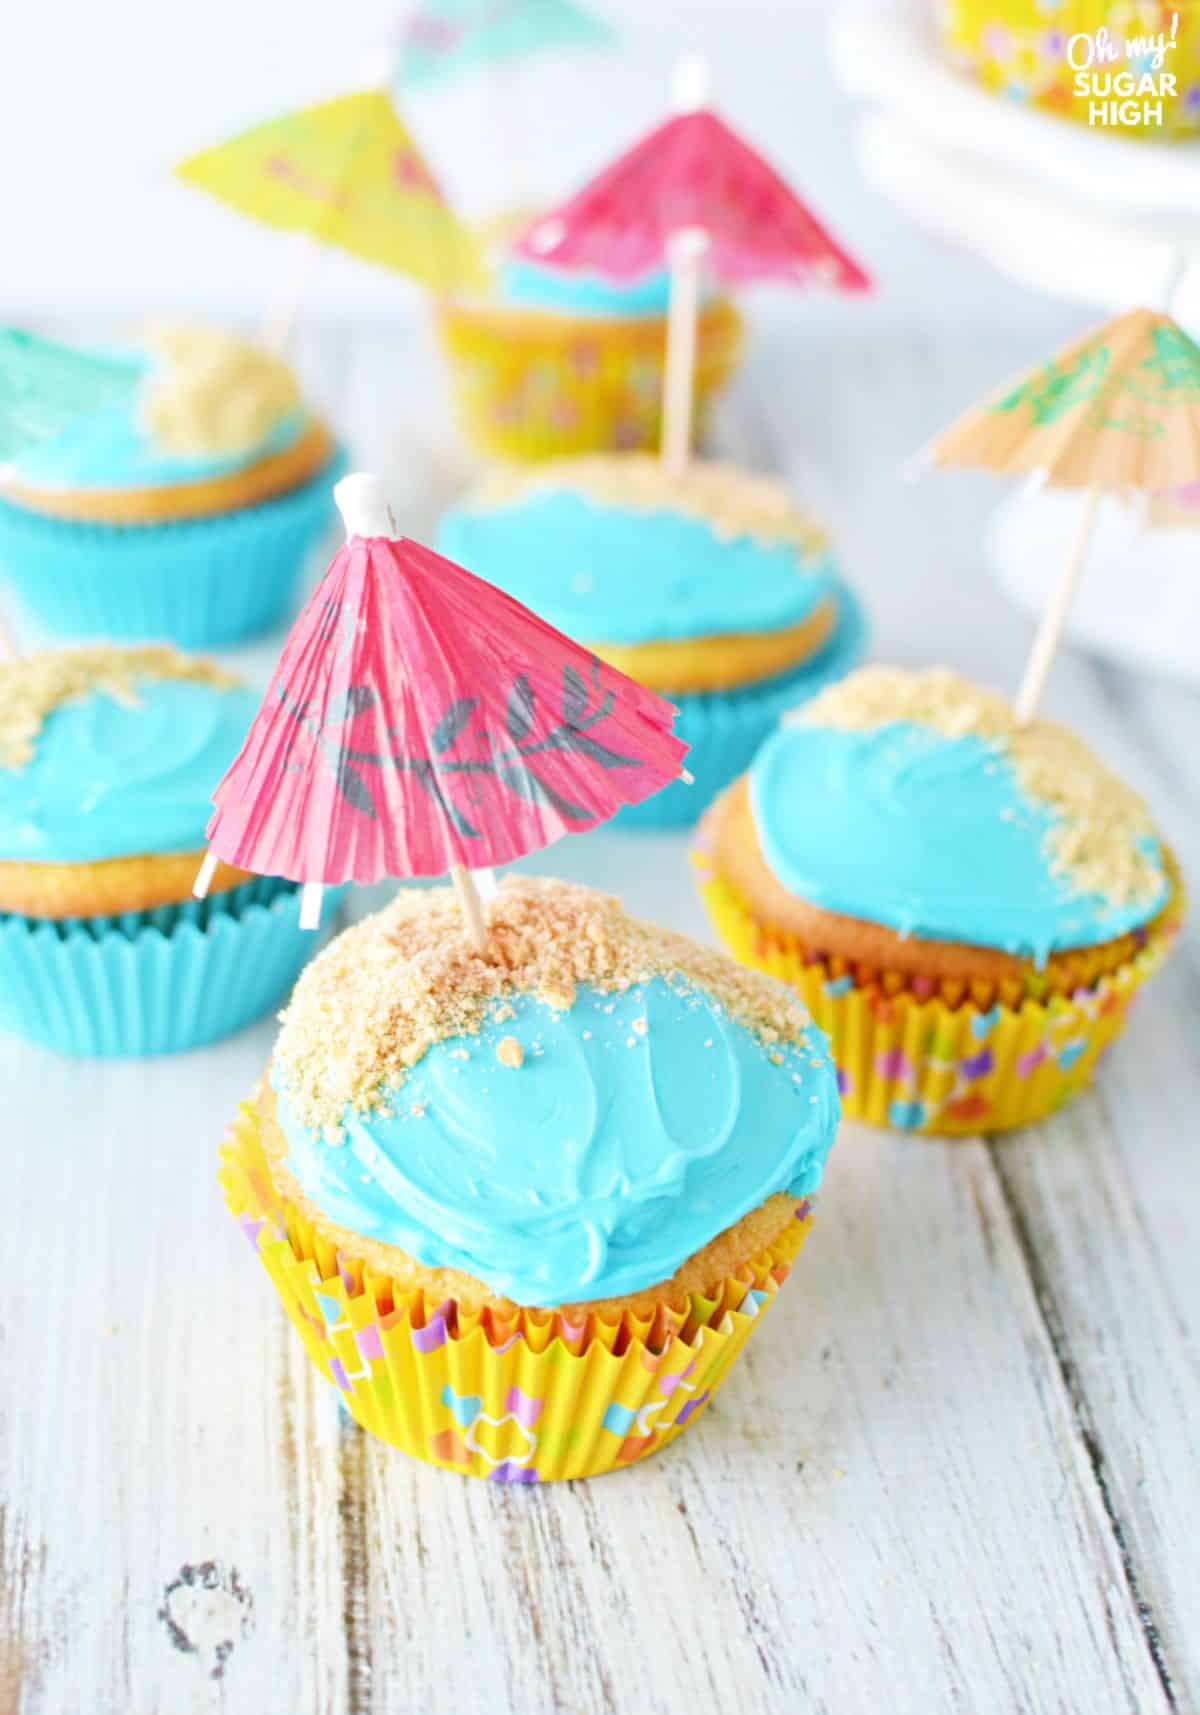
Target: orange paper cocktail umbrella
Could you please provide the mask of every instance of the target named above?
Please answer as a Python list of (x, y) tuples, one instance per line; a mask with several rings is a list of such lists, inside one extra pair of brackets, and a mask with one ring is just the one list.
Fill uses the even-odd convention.
[(1136, 308), (1090, 332), (968, 413), (935, 440), (927, 451), (932, 463), (1039, 475), (1048, 485), (1086, 491), (1074, 548), (1043, 616), (1015, 705), (1020, 720), (1030, 719), (1043, 688), (1084, 563), (1101, 493), (1156, 493), (1181, 489), (1200, 478), (1200, 347), (1165, 313)]

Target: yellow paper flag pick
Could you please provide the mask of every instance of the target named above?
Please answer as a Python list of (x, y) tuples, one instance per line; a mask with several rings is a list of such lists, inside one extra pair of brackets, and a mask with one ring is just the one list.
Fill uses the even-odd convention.
[(265, 123), (180, 163), (177, 175), (255, 219), (278, 229), (302, 232), (353, 255), (409, 276), (438, 292), (481, 282), (486, 275), (475, 239), (449, 208), (435, 179), (384, 90), (374, 89), (349, 93)]

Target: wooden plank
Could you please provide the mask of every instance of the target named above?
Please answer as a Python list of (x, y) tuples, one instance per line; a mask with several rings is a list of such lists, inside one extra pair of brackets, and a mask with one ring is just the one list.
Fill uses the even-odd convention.
[(737, 1708), (748, 1715), (879, 1707), (894, 1715), (955, 1711), (1163, 1711), (1168, 1707), (1124, 1582), (1122, 1566), (987, 1150), (853, 1133), (839, 1147), (808, 1254), (712, 1410), (669, 1451), (637, 1470), (566, 1488), (516, 1493), (427, 1470), (369, 1441), (363, 1442), (366, 1627), (373, 1644), (368, 1710), (404, 1709), (418, 1696), (429, 1715), (484, 1708), (530, 1715), (569, 1709), (647, 1715)]
[[(1200, 1443), (1200, 1372), (1193, 1333), (1200, 1315), (1200, 1219), (1182, 1189), (1195, 1180), (1195, 1115), (1200, 1109), (1200, 939), (1193, 921), (1164, 971), (1134, 1010), (1129, 1029), (1107, 1057), (1093, 1094), (1046, 1125), (995, 1144), (993, 1153), (1044, 1315), (1153, 1653), (1181, 1709), (1200, 1706), (1200, 1498), (1194, 1476)], [(1194, 764), (1200, 709), (1179, 687), (1138, 682), (1114, 668), (1070, 651), (1056, 665), (1051, 707), (1088, 735), (1115, 768), (1143, 790), (1168, 841), (1193, 877), (1200, 862), (1200, 796)]]
[(1196, 1025), (1200, 977), (1189, 946), (1169, 967), (1111, 1055), (1094, 1094), (1047, 1126), (996, 1144), (994, 1153), (1031, 1273), (1125, 1561), (1128, 1581), (1143, 1608), (1147, 1629), (1181, 1709), (1200, 1707), (1200, 1492), (1195, 1481), (1200, 1454), (1200, 1373), (1193, 1331), (1200, 1322), (1200, 1215), (1187, 1189), (1195, 1179), (1196, 1112), (1200, 1109), (1200, 1069)]
[(29, 1715), (128, 1715), (129, 1710), (345, 1712), (347, 1667), (343, 1643), (336, 1409), (292, 1341), (255, 1260), (221, 1205), (214, 1174), (220, 1131), (266, 1057), (269, 1025), (214, 1051), (141, 1065), (68, 1064), (6, 1041), (0, 1051), (6, 1113), (6, 1286), (0, 1325), (6, 1384), (0, 1395), (0, 1457), (4, 1502), (0, 1706)]

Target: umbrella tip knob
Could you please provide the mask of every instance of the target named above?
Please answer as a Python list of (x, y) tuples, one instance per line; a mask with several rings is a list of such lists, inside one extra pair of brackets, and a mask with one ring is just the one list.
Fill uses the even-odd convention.
[(346, 476), (334, 486), (334, 499), (342, 518), (348, 537), (399, 537), (399, 527), (384, 484), (376, 475), (357, 471)]
[(674, 110), (680, 114), (693, 112), (708, 106), (710, 99), (710, 81), (707, 62), (701, 55), (684, 55), (677, 61), (673, 75), (672, 98)]

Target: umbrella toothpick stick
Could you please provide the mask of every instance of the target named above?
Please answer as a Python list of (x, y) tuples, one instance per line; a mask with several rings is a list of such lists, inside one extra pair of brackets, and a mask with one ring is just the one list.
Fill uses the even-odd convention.
[(1093, 484), (1088, 491), (1069, 559), (1060, 576), (1048, 606), (1041, 618), (1014, 707), (1017, 722), (1024, 726), (1032, 719), (1046, 683), (1074, 596), (1082, 576), (1093, 531), (1102, 490), (1098, 484)]
[(341, 479), (334, 487), (334, 500), (342, 519), (347, 538), (395, 537), (399, 536), (399, 527), (382, 481), (369, 473), (354, 473)]
[(672, 475), (681, 475), (690, 457), (695, 369), (702, 269), (708, 236), (699, 228), (688, 228), (674, 235), (670, 242), (670, 279), (663, 412), (663, 457)]
[[(701, 227), (685, 227), (674, 233), (668, 241), (669, 279), (668, 317), (663, 400), (662, 455), (671, 475), (682, 475), (690, 456), (695, 370), (702, 270), (708, 237)], [(683, 56), (674, 68), (673, 103), (676, 114), (695, 113), (709, 104), (709, 81), (706, 63), (697, 56)]]
[(451, 868), (451, 877), (458, 899), (468, 940), (474, 951), (481, 954), (486, 951), (488, 944), (488, 933), (482, 900), (471, 871), (463, 866), (456, 865)]
[(294, 236), (290, 265), (280, 290), (271, 303), (263, 319), (260, 336), (263, 345), (278, 356), (284, 355), (289, 346), (312, 282), (323, 260), (323, 247), (319, 237), (303, 232)]
[(299, 925), (302, 930), (316, 930), (320, 925), (324, 885), (319, 882), (304, 882), (301, 889)]
[(211, 851), (207, 851), (193, 884), (192, 892), (194, 897), (198, 899), (203, 899), (207, 896), (219, 862), (217, 855)]
[[(334, 488), (334, 497), (345, 526), (347, 537), (395, 537), (399, 535), (398, 524), (382, 483), (373, 475), (358, 473), (342, 479)], [(465, 867), (456, 865), (451, 867), (451, 876), (459, 902), (468, 939), (475, 952), (485, 952), (488, 944), (488, 934), (483, 900), (471, 871)], [(302, 904), (301, 925), (306, 926), (304, 919), (307, 900)], [(319, 887), (315, 908), (319, 915)], [(306, 884), (305, 896), (310, 892)]]

